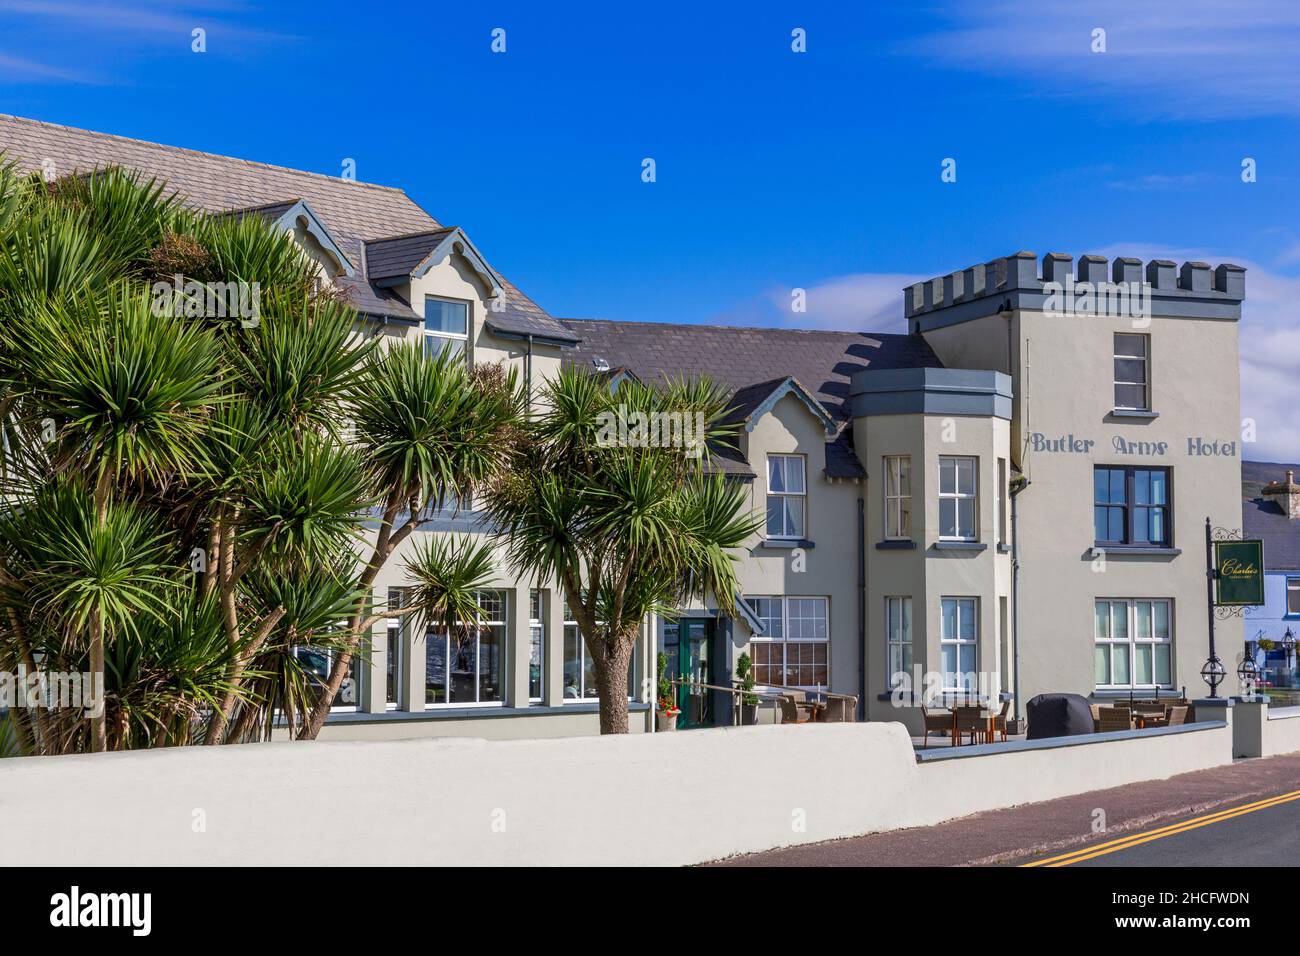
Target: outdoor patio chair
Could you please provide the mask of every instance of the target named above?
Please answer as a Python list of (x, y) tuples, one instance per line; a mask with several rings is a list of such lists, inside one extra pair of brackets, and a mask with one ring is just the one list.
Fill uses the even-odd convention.
[(1007, 737), (1007, 727), (1006, 723), (1010, 705), (1010, 699), (1003, 701), (1001, 709), (999, 713), (994, 719), (994, 731), (1000, 735), (1002, 741), (1006, 741)]
[(956, 733), (958, 740), (965, 734), (970, 734), (972, 744), (976, 742), (977, 735), (982, 735), (987, 732), (988, 722), (982, 707), (976, 706), (957, 706), (956, 711), (957, 716)]
[(923, 747), (928, 747), (928, 737), (930, 733), (946, 734), (952, 731), (952, 714), (948, 711), (934, 711), (922, 705), (921, 709), (924, 723), (924, 734)]
[(812, 715), (805, 709), (800, 707), (793, 694), (783, 694), (780, 699), (780, 705), (783, 723), (795, 724), (809, 722)]
[(1190, 707), (1186, 705), (1176, 705), (1170, 707), (1168, 713), (1167, 726), (1172, 726), (1181, 725), (1186, 723)]
[(1111, 707), (1099, 709), (1099, 724), (1098, 731), (1103, 733), (1108, 732), (1132, 730), (1132, 717), (1127, 708)]
[(855, 703), (852, 699), (843, 697), (829, 697), (818, 713), (817, 719), (822, 722), (854, 722)]

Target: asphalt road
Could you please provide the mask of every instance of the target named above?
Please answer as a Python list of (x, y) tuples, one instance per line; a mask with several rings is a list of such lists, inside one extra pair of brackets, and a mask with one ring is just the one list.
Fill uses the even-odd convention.
[(1068, 865), (1087, 867), (1121, 867), (1144, 866), (1169, 867), (1209, 866), (1253, 867), (1258, 866), (1295, 866), (1300, 863), (1300, 794), (1296, 799), (1255, 810), (1239, 811), (1228, 809), (1226, 817), (1207, 814), (1186, 818), (1174, 824), (1172, 830), (1160, 832), (1166, 828), (1154, 828), (1154, 832), (1144, 831), (1112, 850), (1092, 851), (1101, 855), (1084, 854)]
[(717, 863), (724, 866), (912, 866), (1019, 865), (1125, 866), (1300, 865), (1300, 799), (1275, 802), (1300, 792), (1300, 757), (1299, 753), (1273, 758), (1239, 761), (1225, 767), (970, 816), (931, 827), (875, 834), (736, 857)]

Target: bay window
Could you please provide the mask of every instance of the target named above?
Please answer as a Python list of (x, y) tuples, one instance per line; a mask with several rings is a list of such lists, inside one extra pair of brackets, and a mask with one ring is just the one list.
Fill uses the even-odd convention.
[(946, 691), (972, 691), (976, 689), (976, 678), (978, 635), (978, 599), (974, 597), (943, 597), (941, 601), (941, 643), (940, 650), (942, 674), (942, 689)]
[(904, 596), (885, 597), (886, 617), (888, 686), (891, 690), (897, 687), (909, 687), (911, 683), (912, 657), (912, 637), (911, 632), (912, 598)]
[(884, 460), (885, 484), (885, 538), (890, 540), (911, 539), (910, 513), (911, 509), (910, 456), (886, 456)]
[(977, 506), (977, 459), (973, 457), (941, 456), (939, 460), (939, 536), (941, 540), (975, 541), (977, 536), (976, 526)]

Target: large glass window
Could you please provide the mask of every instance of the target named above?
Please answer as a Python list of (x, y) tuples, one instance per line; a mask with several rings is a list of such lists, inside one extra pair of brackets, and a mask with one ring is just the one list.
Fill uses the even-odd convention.
[(466, 351), (468, 336), (468, 303), (427, 297), (425, 301), (425, 323), (424, 327), (426, 354), (433, 356), (444, 350), (450, 350), (457, 354), (462, 354)]
[(1095, 657), (1095, 684), (1098, 689), (1162, 688), (1172, 686), (1172, 648), (1171, 601), (1166, 599), (1100, 599), (1095, 602), (1094, 625)]
[(1287, 591), (1287, 616), (1300, 616), (1300, 577), (1288, 577), (1286, 581)]
[(1096, 466), (1094, 470), (1094, 512), (1095, 542), (1098, 546), (1127, 544), (1166, 547), (1171, 546), (1169, 468), (1155, 468)]
[(529, 697), (532, 702), (542, 700), (543, 690), (544, 658), (544, 640), (545, 628), (542, 613), (542, 602), (540, 589), (530, 589), (530, 651), (529, 674)]
[[(597, 684), (595, 663), (587, 649), (577, 623), (573, 616), (566, 600), (564, 606), (564, 661), (563, 672), (564, 688), (563, 692), (565, 700), (588, 699), (599, 699), (599, 689)], [(630, 699), (634, 697), (635, 653), (628, 669), (627, 692)]]
[(978, 599), (973, 597), (946, 597), (941, 599), (941, 657), (943, 690), (975, 690), (977, 685), (978, 609)]
[(911, 509), (910, 464), (910, 456), (889, 456), (884, 458), (885, 484), (885, 539), (909, 539), (911, 535), (910, 514)]
[[(403, 630), (404, 618), (393, 617), (388, 620), (387, 630), (386, 679), (386, 704), (396, 707), (400, 702), (401, 690), (401, 660), (403, 652)], [(388, 608), (391, 613), (400, 610), (404, 605), (406, 597), (406, 589), (401, 587), (389, 587), (388, 592)]]
[(764, 635), (752, 637), (750, 648), (754, 663), (756, 684), (766, 687), (826, 688), (829, 684), (829, 644), (828, 599), (824, 597), (746, 597), (764, 626)]
[(1118, 410), (1150, 410), (1149, 373), (1150, 369), (1149, 336), (1145, 334), (1114, 333), (1114, 408)]
[(801, 455), (768, 455), (767, 460), (768, 477), (766, 534), (773, 538), (803, 538), (805, 533), (805, 457)]
[(939, 535), (940, 539), (971, 541), (976, 540), (977, 458), (970, 457), (941, 456), (939, 460)]
[(426, 705), (499, 703), (502, 698), (502, 662), (504, 653), (506, 628), (504, 595), (499, 591), (482, 591), (477, 594), (481, 620), (474, 622), (463, 622), (450, 633), (443, 627), (430, 628), (426, 636)]
[(905, 596), (892, 596), (885, 599), (886, 609), (888, 688), (911, 687), (912, 653), (912, 632), (911, 628), (912, 598)]

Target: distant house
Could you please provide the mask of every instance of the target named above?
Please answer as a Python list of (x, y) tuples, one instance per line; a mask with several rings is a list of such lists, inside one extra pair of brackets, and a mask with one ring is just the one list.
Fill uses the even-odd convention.
[(1246, 538), (1263, 540), (1265, 573), (1265, 605), (1248, 611), (1243, 634), (1248, 655), (1253, 654), (1257, 665), (1266, 671), (1265, 680), (1281, 686), (1293, 686), (1297, 680), (1297, 659), (1295, 643), (1300, 637), (1300, 485), (1295, 481), (1300, 465), (1242, 461), (1243, 529)]

